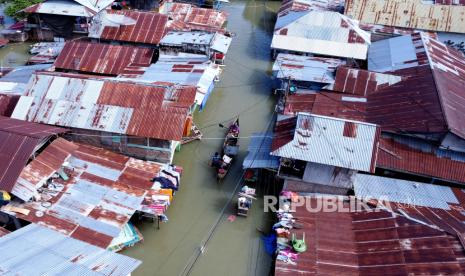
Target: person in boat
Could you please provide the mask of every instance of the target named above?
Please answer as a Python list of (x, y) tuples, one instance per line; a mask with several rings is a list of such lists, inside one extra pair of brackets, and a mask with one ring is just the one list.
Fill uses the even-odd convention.
[(218, 152), (215, 152), (215, 153), (212, 158), (212, 167), (218, 168), (218, 169), (222, 167), (222, 163), (223, 163), (220, 156)]
[(238, 135), (240, 131), (238, 122), (235, 122), (234, 124), (230, 126), (230, 132), (236, 136)]

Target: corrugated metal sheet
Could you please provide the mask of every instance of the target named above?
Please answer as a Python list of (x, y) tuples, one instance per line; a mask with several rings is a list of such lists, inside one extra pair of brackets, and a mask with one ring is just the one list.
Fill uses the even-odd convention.
[(284, 115), (296, 115), (300, 112), (306, 112), (314, 114), (352, 120), (362, 121), (366, 121), (366, 108), (367, 102), (365, 97), (354, 95), (348, 95), (340, 93), (330, 92), (316, 92), (318, 93), (306, 94), (295, 94), (287, 96), (285, 103), (284, 110)]
[(49, 14), (66, 16), (85, 17), (91, 17), (97, 14), (93, 10), (82, 5), (68, 1), (56, 0), (50, 0), (45, 2), (36, 4), (28, 7), (23, 10), (24, 12), (29, 13), (34, 13)]
[(211, 50), (212, 49), (221, 53), (222, 53), (226, 54), (231, 44), (232, 40), (232, 38), (228, 36), (226, 36), (220, 33), (215, 33), (211, 46)]
[(114, 1), (115, 0), (73, 0), (76, 2), (96, 12), (98, 12), (106, 8), (111, 5)]
[(165, 140), (181, 140), (190, 107), (195, 103), (196, 88), (191, 86), (143, 84), (139, 83), (97, 79), (64, 77), (56, 74), (43, 74), (34, 74), (31, 79), (26, 96), (22, 96), (11, 117), (23, 120), (62, 126), (154, 138)]
[(244, 160), (242, 165), (244, 169), (253, 168), (260, 168), (279, 169), (279, 158), (270, 155), (273, 138), (273, 133), (254, 133), (251, 138), (248, 148), (248, 154)]
[(94, 18), (93, 22), (89, 31), (89, 37), (98, 38), (105, 40), (110, 40), (149, 44), (156, 45), (158, 44), (167, 31), (168, 16), (159, 13), (151, 12), (146, 12), (127, 10), (122, 11), (109, 11), (109, 13), (126, 16), (136, 21), (136, 23), (132, 25), (108, 26), (104, 24), (102, 16)]
[(128, 80), (145, 83), (168, 83), (193, 86), (197, 87), (197, 92), (194, 100), (200, 105), (204, 105), (207, 97), (213, 88), (215, 79), (219, 77), (221, 70), (219, 66), (208, 61), (206, 62), (188, 61), (180, 61), (165, 59), (164, 60), (160, 60), (156, 63), (151, 65), (139, 76)]
[(292, 80), (325, 83), (334, 83), (334, 74), (337, 67), (346, 63), (343, 60), (330, 58), (312, 57), (293, 55), (280, 53), (277, 57), (272, 69), (275, 76), (280, 79), (288, 79)]
[[(409, 275), (419, 274), (442, 275), (460, 275), (465, 272), (463, 246), (456, 234), (451, 235), (440, 229), (436, 229), (387, 210), (346, 212), (342, 211), (329, 212), (321, 210), (309, 212), (305, 206), (297, 207), (293, 215), (304, 227), (290, 231), (300, 238), (305, 233), (307, 249), (304, 253), (299, 254), (295, 265), (280, 261), (276, 261), (275, 276), (292, 275)], [(336, 202), (348, 208), (349, 203), (344, 203), (343, 197), (326, 196), (327, 202)], [(306, 206), (318, 206), (318, 198), (312, 197)]]
[(354, 183), (355, 196), (364, 200), (374, 199), (405, 204), (451, 210), (450, 204), (459, 204), (459, 201), (450, 187), (418, 182), (371, 175), (357, 174), (355, 177)]
[(6, 236), (0, 238), (0, 249), (2, 252), (2, 257), (0, 261), (0, 272), (5, 275), (67, 275), (96, 276), (100, 275), (115, 276), (127, 276), (137, 268), (142, 262), (138, 260), (119, 254), (114, 253), (80, 241), (66, 236), (55, 231), (34, 224), (30, 224)]
[[(297, 117), (297, 124), (292, 141), (284, 145), (277, 149), (273, 149), (272, 155), (282, 157), (335, 166), (357, 170), (373, 172), (375, 168), (379, 133), (380, 131), (376, 125), (353, 121), (302, 113), (299, 113)], [(354, 135), (346, 134), (346, 127), (352, 128)]]
[[(0, 94), (0, 116), (3, 116), (10, 117), (16, 105), (19, 100), (20, 96), (18, 95)], [(2, 84), (0, 81), (0, 85)]]
[[(368, 98), (368, 108), (369, 120), (381, 124), (385, 129), (398, 132), (407, 131), (413, 132), (442, 133), (449, 131), (463, 138), (465, 137), (465, 113), (462, 107), (465, 106), (465, 97), (461, 91), (465, 83), (465, 59), (463, 55), (425, 34), (421, 33), (403, 37), (405, 41), (410, 40), (410, 48), (415, 52), (416, 58), (411, 57), (402, 60), (401, 64), (407, 64), (409, 68), (397, 70), (392, 74), (407, 76), (405, 80), (383, 89)], [(406, 49), (404, 43), (399, 44), (395, 43), (394, 51), (388, 52), (387, 56), (393, 57), (401, 50)], [(401, 67), (385, 68), (388, 70), (405, 68)], [(390, 40), (399, 41), (398, 37)], [(405, 61), (411, 58), (413, 60)]]
[(375, 1), (365, 0), (347, 0), (345, 7), (345, 14), (350, 17), (365, 23), (402, 27), (427, 30), (448, 32), (465, 33), (463, 26), (465, 19), (465, 7), (456, 5), (434, 5), (422, 3), (422, 1), (414, 0), (379, 0)]
[(419, 34), (401, 36), (374, 42), (370, 47), (368, 53), (369, 58), (368, 61), (368, 69), (371, 71), (382, 72), (393, 71), (407, 68), (418, 67), (416, 66), (427, 64), (428, 62)]
[(4, 236), (10, 233), (11, 232), (6, 229), (2, 227), (0, 227), (0, 237)]
[[(100, 247), (106, 248), (114, 238), (118, 236), (121, 230), (143, 201), (145, 194), (152, 186), (151, 178), (157, 176), (161, 169), (161, 165), (155, 163), (136, 160), (98, 148), (69, 142), (63, 139), (59, 138), (50, 145), (22, 171), (12, 191), (14, 195), (26, 201), (36, 194), (40, 194), (41, 200), (50, 203), (50, 208), (39, 201), (29, 201), (18, 205), (31, 211), (29, 215), (15, 214), (20, 218), (52, 229), (64, 234)], [(60, 169), (64, 170), (70, 179), (52, 178), (53, 188), (49, 187), (44, 191), (38, 190)]]
[[(39, 64), (35, 65), (21, 66), (15, 68), (0, 79), (1, 82), (8, 82), (22, 84), (27, 84), (29, 81), (31, 76), (34, 72), (51, 69), (50, 68), (54, 65), (52, 64)], [(20, 89), (24, 91), (24, 88)], [(22, 95), (23, 91), (21, 91)]]
[[(357, 22), (352, 20), (337, 12), (325, 11), (308, 11), (305, 15), (289, 20), (286, 16), (278, 17), (272, 42), (271, 48), (281, 50), (292, 51), (339, 57), (346, 57), (360, 59), (366, 59), (367, 55), (368, 47), (370, 43), (370, 34), (360, 29)], [(282, 19), (285, 23), (280, 22)]]
[(177, 46), (181, 46), (185, 44), (189, 44), (204, 45), (210, 46), (212, 41), (215, 34), (211, 33), (203, 32), (169, 32), (161, 39), (160, 44), (162, 45)]
[(464, 154), (438, 150), (424, 142), (418, 141), (412, 138), (408, 141), (384, 137), (380, 139), (380, 146), (378, 156), (377, 166), (382, 168), (415, 174), (441, 179), (447, 181), (465, 183), (465, 163)]
[(109, 75), (113, 75), (115, 76), (123, 72), (125, 68), (131, 65), (144, 66), (150, 66), (154, 51), (153, 49), (131, 46), (110, 45), (110, 44), (84, 42), (80, 41), (73, 41), (71, 42), (67, 42), (54, 64), (56, 68)]
[(224, 31), (223, 27), (227, 19), (227, 14), (226, 12), (213, 9), (199, 8), (193, 5), (185, 3), (174, 3), (166, 0), (161, 8), (161, 12), (168, 15), (172, 20), (183, 22), (189, 30), (198, 30), (212, 32), (222, 32)]
[(61, 133), (66, 132), (66, 129), (31, 123), (0, 116), (0, 189), (10, 192), (22, 170), (30, 158), (43, 143), (48, 140), (54, 135)]
[(363, 96), (367, 96), (371, 93), (376, 93), (380, 89), (393, 85), (401, 81), (403, 77), (388, 74), (384, 74), (358, 69), (341, 66), (337, 68), (334, 84), (331, 88), (331, 90), (351, 94)]

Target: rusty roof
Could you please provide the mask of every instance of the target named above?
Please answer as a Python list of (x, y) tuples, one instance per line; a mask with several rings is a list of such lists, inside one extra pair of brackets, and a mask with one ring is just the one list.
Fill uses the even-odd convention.
[[(276, 139), (280, 145), (282, 140), (285, 143), (276, 149), (277, 142), (273, 142), (271, 155), (298, 160), (362, 171), (373, 172), (375, 167), (380, 130), (377, 125), (356, 121), (305, 113), (299, 113), (293, 135), (288, 135), (283, 137), (281, 133), (276, 132)], [(292, 137), (291, 141), (285, 141), (284, 138), (288, 139)]]
[(139, 43), (155, 45), (159, 44), (160, 40), (167, 33), (168, 20), (168, 16), (163, 14), (152, 12), (147, 12), (128, 10), (121, 11), (107, 11), (111, 14), (122, 15), (135, 20), (135, 24), (129, 25), (120, 25), (118, 26), (106, 25), (104, 20), (94, 20), (94, 23), (89, 31), (89, 37), (112, 41), (119, 41)]
[[(421, 33), (407, 36), (413, 51), (413, 57), (406, 57), (395, 67), (386, 70), (394, 70), (390, 73), (405, 77), (402, 81), (382, 89), (368, 96), (368, 121), (378, 123), (386, 130), (397, 132), (437, 133), (442, 134), (449, 131), (465, 139), (465, 109), (465, 95), (462, 91), (465, 84), (465, 58), (462, 54), (425, 34)], [(392, 44), (393, 50), (390, 55), (400, 57), (394, 53), (404, 51), (405, 47), (401, 47), (397, 44)], [(400, 42), (399, 38), (394, 38), (389, 40)], [(402, 38), (402, 46), (406, 41)]]
[(363, 23), (377, 24), (381, 25), (401, 27), (447, 32), (465, 33), (464, 23), (465, 19), (465, 7), (458, 5), (436, 5), (425, 3), (419, 0), (347, 0), (345, 6), (345, 14), (350, 17)]
[(0, 116), (3, 116), (10, 117), (20, 97), (19, 95), (0, 94)]
[(387, 169), (430, 177), (452, 182), (465, 183), (465, 154), (447, 150), (439, 149), (430, 143), (415, 137), (405, 137), (394, 135), (384, 134), (380, 141), (377, 164), (378, 167)]
[(0, 116), (0, 190), (5, 190), (10, 192), (22, 169), (26, 164), (31, 156), (47, 141), (53, 136), (67, 131), (66, 129), (27, 122)]
[(163, 5), (162, 12), (166, 14), (172, 19), (176, 21), (182, 22), (189, 30), (195, 31), (224, 32), (223, 26), (227, 20), (227, 14), (226, 12), (213, 9), (204, 8), (200, 8), (190, 4), (184, 3), (175, 3), (166, 1)]
[[(153, 185), (151, 179), (161, 171), (161, 165), (156, 163), (138, 160), (95, 147), (74, 143), (58, 138), (41, 153), (27, 166), (23, 169), (12, 191), (14, 195), (24, 200), (30, 200), (35, 194), (40, 194), (40, 201), (28, 201), (24, 203), (12, 202), (12, 205), (31, 210), (28, 215), (15, 214), (19, 217), (27, 221), (48, 227), (61, 233), (103, 248), (107, 247), (113, 239), (118, 236), (122, 228), (129, 220), (135, 211), (139, 209), (146, 193)], [(65, 179), (52, 176), (61, 170), (69, 177)], [(38, 189), (44, 185), (50, 178), (53, 185), (44, 190)], [(46, 206), (43, 202), (50, 202)]]
[(122, 73), (127, 66), (142, 66), (146, 67), (150, 65), (154, 51), (153, 49), (131, 46), (125, 46), (86, 42), (80, 41), (72, 41), (66, 43), (64, 47), (54, 64), (56, 68), (70, 70), (115, 76)]
[[(275, 276), (292, 275), (411, 275), (417, 274), (440, 275), (461, 275), (465, 273), (464, 252), (464, 247), (457, 235), (452, 235), (441, 229), (434, 228), (390, 210), (380, 210), (376, 212), (370, 210), (362, 210), (347, 212), (342, 211), (330, 212), (319, 210), (309, 212), (304, 206), (297, 207), (294, 216), (304, 228), (290, 230), (300, 239), (304, 232), (308, 251), (299, 254), (295, 265), (276, 260)], [(347, 208), (349, 203), (344, 202), (345, 197), (325, 196), (325, 200), (336, 202)], [(317, 207), (317, 197), (308, 197), (309, 204)]]
[(402, 77), (388, 74), (384, 74), (355, 68), (351, 68), (343, 66), (339, 66), (336, 71), (335, 80), (334, 84), (331, 88), (331, 90), (355, 95), (366, 96), (370, 93), (374, 93), (380, 89), (397, 83), (401, 81)]
[(11, 232), (6, 229), (2, 227), (0, 227), (0, 237), (4, 236), (10, 233)]
[(293, 94), (286, 97), (283, 111), (284, 115), (296, 115), (300, 112), (306, 112), (314, 114), (339, 118), (344, 119), (348, 119), (362, 121), (366, 121), (366, 98), (358, 95), (349, 95), (341, 93), (329, 92), (314, 92), (316, 93), (298, 94)]
[(136, 83), (128, 81), (107, 80), (82, 77), (76, 78), (53, 73), (34, 74), (30, 81), (26, 95), (21, 97), (11, 117), (23, 120), (62, 126), (115, 133), (166, 140), (181, 140), (190, 107), (194, 104), (197, 87), (168, 84), (161, 85)]

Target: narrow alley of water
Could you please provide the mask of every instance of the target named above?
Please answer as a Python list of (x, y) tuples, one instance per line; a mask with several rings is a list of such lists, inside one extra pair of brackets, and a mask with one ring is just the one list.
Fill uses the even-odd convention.
[[(226, 66), (221, 78), (209, 100), (205, 110), (195, 115), (195, 122), (202, 130), (205, 139), (184, 146), (176, 155), (175, 163), (183, 167), (184, 171), (181, 188), (167, 214), (171, 221), (162, 224), (160, 230), (156, 230), (156, 224), (144, 223), (137, 225), (145, 238), (144, 242), (122, 253), (143, 260), (142, 265), (133, 275), (268, 275), (272, 259), (265, 253), (258, 228), (266, 229), (271, 224), (271, 216), (263, 212), (263, 201), (260, 199), (255, 202), (249, 216), (245, 218), (239, 217), (233, 222), (228, 221), (228, 215), (235, 214), (233, 205), (228, 203), (240, 181), (242, 173), (241, 163), (246, 154), (250, 134), (256, 132), (265, 131), (273, 115), (275, 99), (272, 93), (270, 51), (271, 36), (275, 18), (275, 13), (281, 2), (251, 1), (233, 1), (222, 8), (229, 13), (228, 29), (236, 35), (227, 56)], [(241, 151), (232, 169), (222, 183), (218, 184), (213, 171), (207, 164), (209, 157), (221, 148), (225, 130), (218, 127), (218, 123), (231, 120), (239, 115), (241, 125)], [(201, 246), (207, 241), (203, 254), (198, 254)]]

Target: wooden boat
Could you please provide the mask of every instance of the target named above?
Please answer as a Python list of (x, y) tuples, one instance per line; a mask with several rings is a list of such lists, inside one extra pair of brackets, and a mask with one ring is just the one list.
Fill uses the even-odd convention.
[[(239, 148), (238, 140), (240, 131), (239, 130), (239, 119), (237, 119), (228, 127), (228, 131), (225, 138), (223, 145), (221, 156), (217, 155), (213, 156), (210, 165), (216, 168), (217, 172), (217, 177), (218, 181), (224, 178), (227, 174), (231, 166), (234, 157), (238, 154)], [(221, 128), (223, 126), (220, 124)]]

